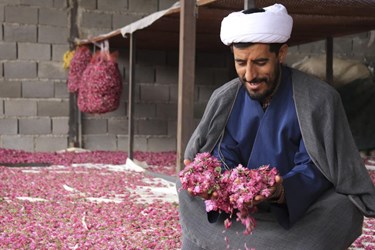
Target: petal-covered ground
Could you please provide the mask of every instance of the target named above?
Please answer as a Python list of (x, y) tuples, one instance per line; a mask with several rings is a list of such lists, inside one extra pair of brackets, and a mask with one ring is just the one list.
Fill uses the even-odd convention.
[[(23, 151), (0, 149), (0, 249), (169, 249), (181, 249), (181, 230), (178, 220), (178, 203), (174, 182), (163, 176), (176, 177), (176, 152), (150, 153), (134, 152), (137, 164), (127, 160), (127, 155), (122, 152), (111, 152), (101, 151), (89, 152), (31, 153)], [(365, 218), (363, 235), (349, 249), (375, 249), (375, 220)], [(375, 158), (364, 160), (369, 169), (375, 168)], [(375, 171), (370, 171), (371, 177), (375, 181)]]

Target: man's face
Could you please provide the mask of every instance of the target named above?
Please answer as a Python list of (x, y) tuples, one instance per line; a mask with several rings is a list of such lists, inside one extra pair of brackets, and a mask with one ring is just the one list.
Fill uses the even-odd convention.
[(287, 44), (281, 47), (278, 55), (269, 51), (269, 44), (254, 44), (245, 48), (237, 48), (233, 46), (233, 51), (236, 71), (242, 83), (243, 83), (252, 99), (261, 101), (272, 93), (276, 86), (279, 75), (279, 66), (283, 61), (286, 55), (287, 49)]

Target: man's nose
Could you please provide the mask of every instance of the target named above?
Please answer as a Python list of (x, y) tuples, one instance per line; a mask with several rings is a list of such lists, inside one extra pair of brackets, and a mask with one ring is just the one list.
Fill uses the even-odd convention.
[(255, 67), (252, 67), (249, 63), (246, 67), (245, 78), (247, 82), (251, 82), (255, 77), (256, 79), (256, 72), (254, 68)]

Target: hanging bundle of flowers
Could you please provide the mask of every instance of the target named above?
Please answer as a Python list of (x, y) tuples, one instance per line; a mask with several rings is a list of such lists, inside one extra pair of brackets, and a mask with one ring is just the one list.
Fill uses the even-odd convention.
[(78, 92), (82, 75), (84, 71), (90, 62), (92, 57), (92, 56), (91, 52), (89, 48), (85, 46), (79, 46), (75, 51), (73, 57), (70, 62), (69, 70), (68, 74), (67, 87), (69, 92), (72, 93)]
[(83, 73), (81, 80), (78, 96), (78, 106), (81, 111), (94, 114), (100, 114), (113, 111), (117, 109), (119, 105), (122, 88), (122, 82), (121, 75), (116, 62), (116, 57), (109, 52), (108, 43), (99, 51), (95, 54)]
[(212, 211), (224, 212), (229, 214), (229, 219), (225, 220), (225, 227), (228, 228), (231, 226), (231, 219), (233, 214), (236, 214), (238, 220), (242, 222), (245, 226), (244, 234), (250, 234), (255, 226), (255, 219), (250, 215), (256, 211), (256, 206), (251, 205), (254, 199), (258, 195), (262, 195), (266, 197), (270, 196), (269, 188), (275, 185), (275, 178), (277, 174), (276, 168), (271, 168), (267, 165), (254, 169), (245, 168), (241, 165), (221, 173), (221, 164), (216, 158), (208, 153), (198, 153), (193, 161), (183, 170), (179, 174), (182, 185), (182, 189), (189, 191), (192, 195), (197, 196), (209, 197), (205, 202), (207, 212)]

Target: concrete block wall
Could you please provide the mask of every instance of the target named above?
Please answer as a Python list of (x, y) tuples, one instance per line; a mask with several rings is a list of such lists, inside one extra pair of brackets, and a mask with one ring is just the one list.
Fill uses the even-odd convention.
[[(66, 87), (67, 71), (63, 69), (63, 55), (69, 48), (70, 24), (70, 12), (73, 1), (78, 1), (78, 10), (77, 23), (80, 39), (108, 32), (126, 25), (151, 13), (171, 6), (175, 0), (0, 0), (0, 18), (2, 25), (0, 32), (0, 147), (33, 151), (54, 151), (68, 148), (69, 96)], [(135, 150), (146, 151), (176, 151), (178, 68), (178, 51), (140, 50), (136, 52), (135, 121)], [(100, 115), (82, 113), (82, 147), (94, 150), (117, 150), (126, 151), (128, 142), (128, 81), (129, 65), (127, 57), (130, 52), (125, 48), (119, 51), (118, 65), (123, 77), (123, 90), (119, 108), (112, 112)], [(195, 106), (194, 115), (196, 124), (202, 115), (207, 101), (213, 90), (233, 77), (233, 67), (229, 49), (227, 53), (197, 53), (196, 65)], [(334, 39), (335, 54), (375, 62), (375, 45), (368, 47), (370, 32)], [(325, 44), (323, 40), (314, 43), (291, 47), (287, 64), (292, 64), (308, 55), (325, 53)]]
[(1, 105), (0, 120), (0, 147), (32, 151), (44, 150), (53, 151), (63, 149), (67, 147), (68, 107), (68, 94), (66, 90), (66, 72), (62, 66), (63, 53), (70, 47), (67, 43), (68, 31), (68, 16), (67, 1), (49, 0), (30, 0), (8, 1), (2, 0), (0, 4), (0, 18), (2, 22), (0, 41), (0, 101)]

